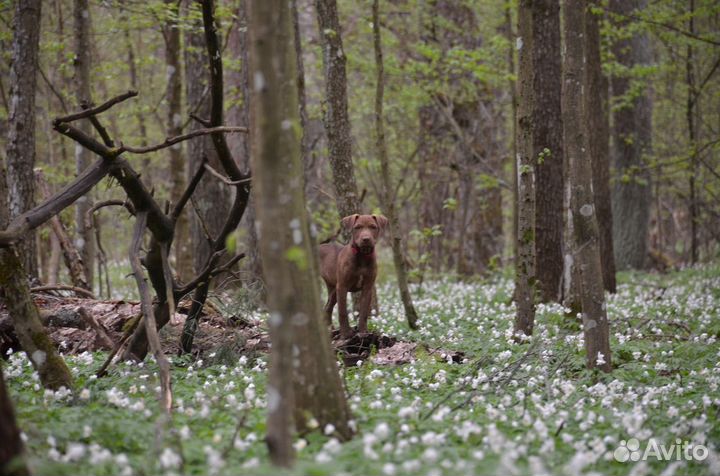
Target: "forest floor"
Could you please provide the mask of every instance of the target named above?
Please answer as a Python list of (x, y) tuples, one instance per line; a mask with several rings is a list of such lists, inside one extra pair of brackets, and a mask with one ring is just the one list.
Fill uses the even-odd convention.
[[(343, 370), (358, 434), (351, 442), (339, 443), (331, 427), (297, 438), (298, 464), (290, 474), (404, 475), (583, 474), (651, 475), (720, 474), (720, 265), (711, 265), (662, 275), (622, 274), (618, 293), (608, 298), (614, 371), (609, 375), (585, 370), (580, 319), (566, 316), (561, 305), (540, 305), (533, 340), (522, 344), (512, 343), (512, 280), (499, 275), (485, 281), (461, 282), (445, 277), (412, 289), (422, 328), (417, 332), (406, 329), (400, 300), (391, 282), (378, 288), (381, 315), (370, 321), (377, 335), (397, 338), (395, 356), (388, 361), (378, 358), (382, 351)], [(232, 339), (244, 328), (256, 329), (264, 318), (263, 314), (234, 310), (227, 304), (205, 324), (217, 325), (227, 345), (208, 346), (198, 357), (171, 355), (175, 402), (172, 432), (159, 437), (156, 364), (116, 364), (103, 379), (93, 375), (108, 354), (99, 350), (65, 356), (78, 384), (76, 393), (43, 391), (24, 353), (13, 353), (4, 367), (35, 475), (167, 474), (279, 474), (269, 464), (264, 443), (266, 352), (247, 348), (248, 336)], [(170, 330), (164, 331), (166, 342), (176, 341)]]

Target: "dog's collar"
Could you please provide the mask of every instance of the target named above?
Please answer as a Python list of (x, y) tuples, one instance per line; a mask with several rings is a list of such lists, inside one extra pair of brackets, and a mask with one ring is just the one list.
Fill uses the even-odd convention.
[(363, 256), (361, 257), (369, 258), (373, 257), (374, 253), (374, 247), (370, 253), (363, 253), (361, 249), (354, 242), (351, 247), (353, 255)]

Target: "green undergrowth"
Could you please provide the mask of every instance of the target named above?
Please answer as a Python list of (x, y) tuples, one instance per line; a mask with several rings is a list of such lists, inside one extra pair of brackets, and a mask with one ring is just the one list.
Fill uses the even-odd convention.
[[(618, 293), (607, 298), (614, 372), (607, 374), (586, 371), (579, 320), (557, 304), (538, 306), (534, 339), (522, 344), (512, 343), (512, 282), (503, 276), (467, 283), (444, 277), (412, 288), (422, 329), (410, 332), (404, 322), (401, 304), (391, 281), (379, 287), (380, 315), (371, 320), (371, 327), (401, 340), (424, 343), (410, 364), (383, 367), (369, 360), (343, 372), (358, 434), (352, 441), (343, 443), (334, 438), (333, 427), (296, 437), (298, 463), (288, 474), (404, 475), (513, 474), (703, 475), (720, 473), (720, 391), (720, 267), (714, 264), (664, 275), (621, 274)], [(94, 379), (93, 372), (102, 364), (105, 354), (66, 356), (77, 383), (76, 394), (44, 392), (23, 353), (12, 355), (4, 368), (34, 473), (43, 475), (278, 474), (269, 464), (264, 440), (265, 422), (266, 355), (260, 354), (219, 358), (211, 353), (202, 361), (173, 357), (174, 412), (170, 429), (162, 426), (158, 418), (156, 366), (151, 362), (139, 365), (117, 364), (106, 378)], [(687, 460), (672, 445), (703, 447), (708, 451), (703, 461)], [(651, 445), (664, 445), (671, 459), (641, 454)], [(444, 358), (445, 351), (463, 351), (462, 364)], [(637, 439), (640, 449), (632, 451), (631, 437)]]

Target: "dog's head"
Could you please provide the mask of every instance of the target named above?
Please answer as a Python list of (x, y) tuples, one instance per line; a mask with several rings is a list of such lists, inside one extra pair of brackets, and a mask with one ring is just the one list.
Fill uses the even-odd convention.
[(351, 232), (351, 241), (354, 247), (364, 254), (369, 254), (373, 252), (375, 245), (388, 223), (387, 218), (381, 215), (365, 215), (355, 214), (343, 218), (341, 222), (344, 229)]

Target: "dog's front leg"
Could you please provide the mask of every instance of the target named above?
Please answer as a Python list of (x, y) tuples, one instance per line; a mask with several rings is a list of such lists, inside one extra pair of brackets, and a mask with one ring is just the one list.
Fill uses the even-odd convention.
[(347, 301), (347, 297), (348, 289), (338, 286), (336, 291), (339, 317), (340, 332), (342, 337), (346, 339), (352, 337), (352, 331), (349, 324)]
[(324, 309), (325, 313), (325, 317), (326, 323), (328, 327), (332, 327), (332, 313), (335, 305), (337, 301), (337, 292), (335, 288), (331, 289), (333, 290), (328, 289), (328, 299)]
[(374, 283), (368, 283), (363, 287), (360, 298), (359, 311), (358, 332), (366, 333), (368, 330), (368, 320), (371, 308)]

